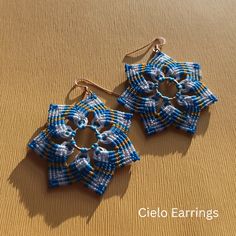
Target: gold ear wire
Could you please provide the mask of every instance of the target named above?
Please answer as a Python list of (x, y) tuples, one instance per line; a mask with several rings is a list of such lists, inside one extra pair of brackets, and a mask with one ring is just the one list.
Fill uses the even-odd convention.
[[(95, 87), (105, 92), (110, 95), (112, 95), (118, 97), (121, 95), (117, 93), (109, 90), (87, 79), (80, 79), (76, 81), (75, 82), (75, 86), (79, 87), (84, 88), (84, 92), (86, 97), (90, 92), (91, 94), (91, 91), (88, 86), (85, 86), (88, 85), (90, 85)], [(87, 85), (84, 85), (80, 83), (82, 83)]]
[(153, 49), (154, 52), (160, 51), (162, 48), (162, 46), (166, 44), (166, 40), (165, 38), (160, 36), (161, 37), (158, 37), (153, 40), (149, 43), (137, 49), (126, 54), (126, 56), (130, 55), (143, 49), (147, 47), (155, 44), (154, 48)]
[(86, 98), (91, 92), (88, 86), (80, 84), (79, 85), (80, 79), (79, 81), (75, 81), (75, 86), (83, 89), (84, 90), (83, 93), (83, 98), (82, 99)]

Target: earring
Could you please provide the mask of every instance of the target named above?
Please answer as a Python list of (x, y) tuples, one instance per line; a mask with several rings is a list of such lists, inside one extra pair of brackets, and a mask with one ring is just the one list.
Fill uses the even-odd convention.
[[(48, 160), (48, 180), (50, 188), (70, 184), (76, 182), (81, 182), (87, 187), (100, 195), (103, 194), (112, 178), (116, 169), (127, 165), (140, 159), (133, 145), (127, 135), (131, 122), (132, 114), (110, 109), (86, 86), (81, 84), (84, 83), (97, 87), (110, 94), (118, 95), (105, 89), (90, 81), (84, 79), (76, 82), (75, 87), (79, 87), (84, 89), (84, 97), (74, 105), (65, 105), (51, 104), (49, 108), (46, 128), (27, 145), (44, 159)], [(76, 132), (87, 128), (91, 129), (96, 135), (97, 141), (89, 147), (79, 147), (76, 142), (75, 138)], [(76, 149), (78, 153), (72, 161), (69, 161)], [(88, 116), (92, 113), (93, 117), (92, 121)], [(69, 125), (70, 121), (73, 125)]]
[[(201, 69), (199, 63), (189, 62), (178, 62), (173, 59), (161, 51), (162, 46), (167, 42), (163, 37), (159, 37), (143, 47), (127, 54), (126, 56), (145, 48), (155, 44), (153, 58), (145, 64), (125, 64), (125, 70), (128, 82), (128, 86), (118, 99), (118, 102), (128, 109), (129, 111), (139, 113), (144, 124), (145, 130), (148, 135), (149, 135), (162, 131), (171, 125), (192, 134), (195, 134), (197, 122), (200, 116), (200, 111), (217, 101), (217, 97), (201, 82)], [(167, 96), (160, 90), (164, 83), (168, 84), (167, 89), (172, 85), (175, 87), (176, 91), (173, 96)]]

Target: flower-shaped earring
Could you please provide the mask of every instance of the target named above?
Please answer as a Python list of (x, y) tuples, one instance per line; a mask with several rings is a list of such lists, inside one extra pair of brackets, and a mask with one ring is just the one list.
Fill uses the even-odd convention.
[[(51, 104), (49, 108), (47, 127), (27, 145), (42, 157), (48, 161), (48, 179), (50, 188), (70, 184), (79, 181), (85, 184), (89, 188), (99, 194), (103, 194), (108, 184), (114, 175), (115, 169), (129, 164), (140, 159), (127, 135), (131, 122), (132, 114), (110, 109), (106, 107), (104, 103), (92, 92), (85, 86), (76, 83), (76, 85), (85, 89), (86, 98), (73, 105), (63, 105)], [(76, 131), (90, 128), (96, 135), (97, 141), (89, 147), (79, 147), (75, 140)], [(73, 160), (69, 162), (70, 156), (74, 153), (77, 148), (79, 152)], [(89, 117), (92, 113), (94, 119), (90, 120)], [(80, 81), (86, 82), (84, 79)], [(70, 121), (73, 125), (69, 125)]]
[[(144, 124), (146, 132), (148, 135), (159, 132), (171, 125), (190, 133), (195, 134), (197, 122), (200, 116), (200, 111), (218, 100), (216, 97), (201, 81), (201, 72), (199, 64), (191, 62), (178, 62), (167, 55), (160, 51), (161, 47), (165, 44), (165, 39), (160, 37), (156, 39), (149, 44), (141, 48), (142, 49), (155, 43), (157, 43), (154, 49), (155, 56), (146, 64), (139, 64), (125, 65), (125, 70), (129, 85), (125, 91), (121, 95), (118, 99), (118, 102), (123, 105), (132, 112), (136, 112), (139, 113)], [(171, 96), (164, 95), (160, 88), (165, 81), (169, 86), (173, 84), (176, 90), (175, 95)]]

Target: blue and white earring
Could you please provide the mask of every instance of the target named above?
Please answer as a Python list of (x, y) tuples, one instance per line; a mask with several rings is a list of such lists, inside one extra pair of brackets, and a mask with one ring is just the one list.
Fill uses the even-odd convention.
[[(155, 44), (154, 50), (154, 56), (147, 63), (137, 64), (125, 64), (125, 70), (128, 82), (128, 86), (118, 99), (118, 102), (130, 111), (139, 113), (144, 125), (146, 133), (149, 135), (160, 132), (172, 125), (180, 129), (189, 133), (194, 134), (196, 131), (197, 122), (200, 116), (200, 112), (207, 107), (217, 101), (217, 97), (201, 82), (202, 77), (201, 72), (201, 68), (199, 64), (194, 62), (178, 62), (173, 59), (161, 51), (162, 46), (167, 42), (163, 37), (159, 37), (143, 47), (126, 55), (129, 55), (144, 48)], [(166, 96), (159, 90), (163, 83), (174, 86), (176, 91), (173, 96)]]
[[(27, 145), (48, 162), (48, 179), (49, 187), (56, 187), (70, 184), (76, 182), (81, 182), (87, 187), (100, 195), (104, 193), (117, 168), (125, 166), (140, 159), (132, 143), (127, 135), (131, 122), (132, 114), (108, 108), (97, 96), (96, 94), (89, 90), (87, 86), (80, 84), (83, 83), (93, 85), (102, 89), (106, 92), (112, 93), (90, 81), (86, 80), (81, 80), (76, 82), (76, 86), (84, 88), (85, 97), (74, 105), (66, 105), (50, 104), (48, 112), (48, 119), (46, 127)], [(79, 147), (76, 142), (75, 138), (76, 132), (88, 128), (94, 131), (97, 139), (98, 140), (89, 147)], [(72, 160), (69, 160), (76, 150), (78, 152)], [(92, 113), (93, 119), (88, 118)]]

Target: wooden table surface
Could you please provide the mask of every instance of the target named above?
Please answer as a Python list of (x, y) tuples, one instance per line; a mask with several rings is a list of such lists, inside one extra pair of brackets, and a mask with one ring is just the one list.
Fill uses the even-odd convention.
[[(197, 236), (201, 235), (214, 236), (219, 235), (228, 236), (235, 235), (236, 206), (235, 201), (235, 98), (236, 75), (235, 71), (236, 23), (236, 1), (232, 0), (189, 1), (131, 0), (127, 1), (97, 0), (40, 0), (0, 0), (0, 37), (1, 133), (1, 156), (0, 231), (1, 235), (104, 235), (176, 235)], [(179, 61), (197, 61), (202, 65), (203, 81), (218, 97), (220, 101), (201, 114), (196, 135), (192, 136), (186, 135), (182, 132), (170, 129), (158, 135), (147, 137), (137, 117), (134, 118), (129, 135), (141, 157), (141, 161), (135, 163), (129, 168), (125, 168), (118, 171), (103, 197), (97, 197), (79, 184), (52, 190), (47, 189), (47, 164), (35, 154), (27, 150), (27, 144), (36, 131), (45, 124), (49, 103), (72, 104), (81, 93), (79, 89), (69, 93), (75, 79), (83, 77), (91, 80), (106, 88), (121, 93), (124, 89), (125, 83), (124, 63), (145, 62), (152, 51), (142, 57), (142, 52), (135, 54), (133, 59), (124, 58), (125, 53), (144, 45), (160, 34), (168, 40), (163, 51)], [(212, 220), (201, 218), (142, 218), (138, 216), (138, 210), (143, 207), (154, 209), (158, 208), (169, 210), (173, 208), (186, 209), (218, 209), (219, 217)], [(114, 97), (93, 89), (110, 108), (117, 108), (117, 103)]]

